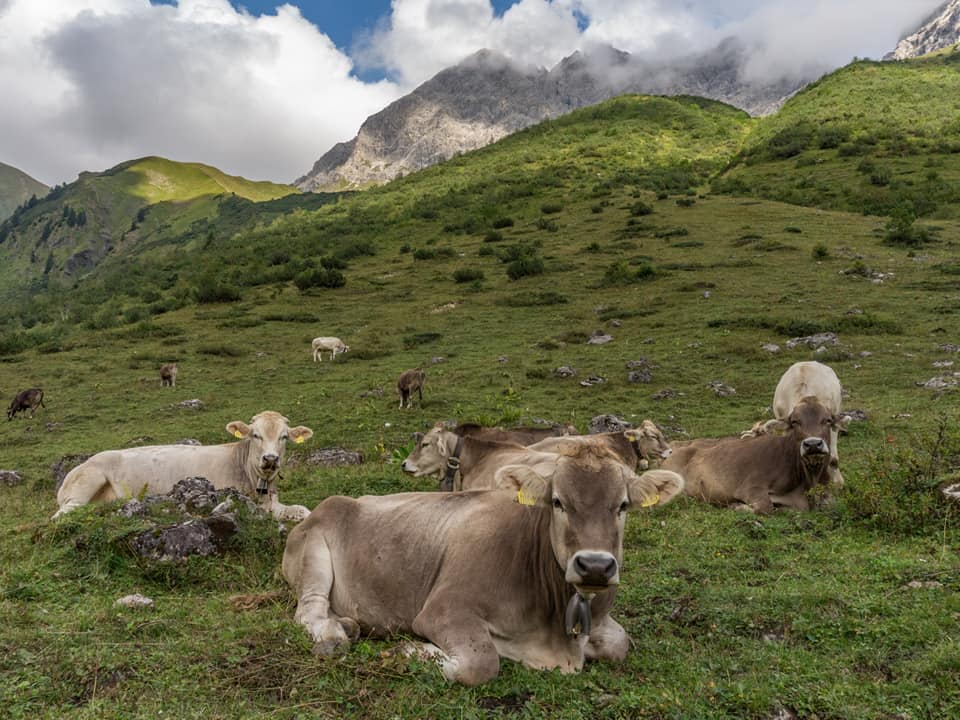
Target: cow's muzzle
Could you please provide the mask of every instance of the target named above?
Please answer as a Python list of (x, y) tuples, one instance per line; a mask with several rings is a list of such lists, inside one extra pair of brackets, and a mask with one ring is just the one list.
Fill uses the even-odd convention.
[(261, 469), (265, 471), (274, 471), (279, 468), (280, 460), (279, 456), (275, 454), (264, 454), (261, 458)]
[(588, 551), (580, 551), (575, 554), (568, 563), (566, 574), (566, 581), (574, 586), (582, 593), (592, 593), (603, 592), (611, 586), (619, 584), (619, 567), (616, 558), (608, 552)]

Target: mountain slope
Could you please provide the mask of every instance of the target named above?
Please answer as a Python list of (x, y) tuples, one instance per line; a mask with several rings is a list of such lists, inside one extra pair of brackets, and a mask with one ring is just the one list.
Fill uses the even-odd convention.
[(255, 182), (225, 174), (215, 168), (196, 163), (180, 163), (156, 157), (147, 157), (126, 162), (101, 173), (82, 173), (76, 182), (55, 189), (36, 203), (16, 213), (0, 225), (0, 254), (4, 259), (4, 272), (9, 285), (52, 275), (72, 282), (91, 270), (109, 253), (122, 246), (130, 246), (157, 232), (177, 231), (200, 218), (216, 214), (217, 197), (238, 197), (257, 202), (279, 198), (298, 192), (295, 188), (267, 182)]
[(484, 50), (443, 71), (407, 95), (366, 120), (354, 140), (338, 144), (316, 162), (311, 171), (295, 182), (303, 190), (367, 187), (488, 144), (519, 129), (622, 94), (695, 95), (726, 102), (759, 115), (773, 111), (783, 99), (804, 83), (784, 79), (765, 84), (746, 80), (743, 70), (748, 52), (732, 39), (706, 53), (665, 64), (646, 61), (609, 47), (572, 55), (550, 70), (520, 69), (500, 54)]
[(715, 191), (752, 195), (802, 205), (882, 215), (903, 211), (919, 216), (956, 217), (960, 198), (960, 122), (957, 118), (956, 99), (960, 94), (960, 54), (945, 52), (895, 63), (866, 61), (855, 62), (808, 86), (785, 104), (781, 111), (758, 124), (737, 159), (714, 184)]
[(921, 25), (917, 31), (902, 39), (894, 50), (885, 56), (883, 60), (900, 60), (917, 57), (952, 46), (960, 42), (960, 0), (948, 0), (927, 19)]
[(50, 190), (47, 186), (14, 167), (0, 163), (0, 222), (10, 216), (16, 208), (29, 200), (33, 196), (42, 197)]

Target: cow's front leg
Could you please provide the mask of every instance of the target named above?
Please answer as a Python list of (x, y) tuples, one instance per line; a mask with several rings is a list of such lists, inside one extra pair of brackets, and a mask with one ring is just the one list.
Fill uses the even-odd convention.
[(499, 656), (489, 632), (480, 618), (464, 613), (453, 616), (444, 612), (435, 615), (426, 607), (414, 620), (412, 627), (415, 633), (433, 642), (424, 646), (424, 650), (436, 659), (445, 678), (451, 682), (457, 682), (470, 686), (481, 684), (495, 678), (499, 671)]
[(584, 653), (587, 659), (603, 659), (615, 661), (621, 661), (626, 657), (629, 647), (630, 639), (623, 627), (609, 615), (605, 615), (599, 622), (593, 624)]
[(305, 519), (311, 513), (306, 507), (301, 505), (285, 505), (279, 502), (276, 494), (272, 493), (268, 496), (268, 500), (261, 506), (265, 509), (277, 519), (283, 521), (292, 521), (299, 522)]

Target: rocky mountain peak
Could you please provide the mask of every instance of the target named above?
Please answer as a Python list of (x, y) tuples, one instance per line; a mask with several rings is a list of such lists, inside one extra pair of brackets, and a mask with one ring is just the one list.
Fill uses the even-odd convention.
[(957, 44), (960, 40), (960, 0), (950, 0), (942, 5), (929, 17), (923, 22), (918, 30), (900, 41), (895, 49), (884, 57), (885, 60), (900, 60), (916, 57)]

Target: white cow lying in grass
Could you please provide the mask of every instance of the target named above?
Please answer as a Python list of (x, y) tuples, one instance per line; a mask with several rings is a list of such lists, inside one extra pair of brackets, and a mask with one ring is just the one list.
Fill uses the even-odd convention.
[(318, 337), (313, 339), (312, 344), (313, 358), (314, 362), (322, 362), (322, 351), (329, 351), (331, 355), (330, 359), (333, 360), (337, 354), (345, 353), (349, 350), (349, 346), (345, 345), (341, 339), (336, 337)]
[(241, 421), (233, 421), (226, 426), (227, 431), (239, 438), (239, 442), (208, 446), (171, 445), (163, 446), (150, 446), (100, 452), (69, 472), (57, 494), (59, 508), (54, 518), (85, 504), (139, 496), (143, 493), (167, 494), (179, 480), (192, 476), (204, 476), (218, 489), (235, 488), (256, 499), (263, 508), (282, 520), (301, 520), (309, 514), (308, 508), (298, 505), (285, 506), (279, 502), (275, 483), (281, 468), (288, 438), (299, 444), (313, 436), (313, 430), (303, 426), (289, 428), (288, 419), (275, 411), (264, 411), (253, 417), (249, 425)]

